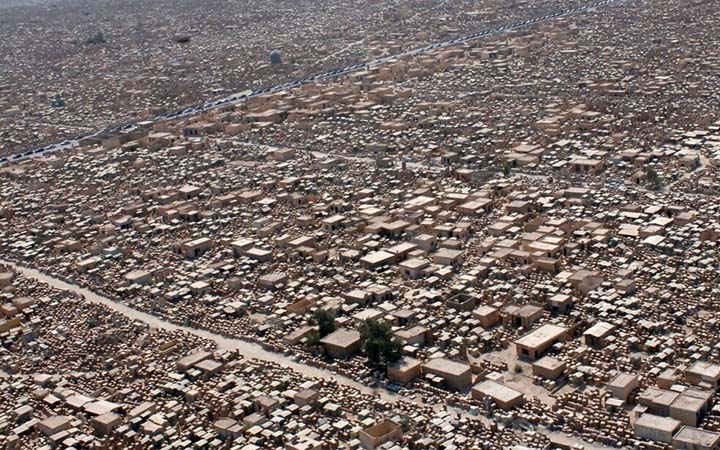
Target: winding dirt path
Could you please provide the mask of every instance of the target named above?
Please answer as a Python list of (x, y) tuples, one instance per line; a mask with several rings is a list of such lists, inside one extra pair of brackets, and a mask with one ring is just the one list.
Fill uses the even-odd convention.
[(289, 367), (305, 376), (336, 381), (340, 384), (354, 388), (368, 395), (379, 396), (384, 400), (393, 402), (402, 399), (413, 403), (413, 399), (395, 394), (384, 389), (371, 388), (356, 381), (325, 369), (315, 367), (300, 363), (283, 354), (273, 352), (263, 349), (260, 345), (239, 339), (229, 338), (204, 330), (177, 325), (170, 322), (95, 293), (89, 290), (48, 275), (38, 270), (19, 265), (12, 262), (0, 259), (0, 263), (9, 266), (26, 277), (45, 283), (56, 289), (71, 292), (83, 296), (86, 301), (102, 305), (131, 319), (146, 324), (152, 328), (183, 331), (214, 342), (220, 349), (237, 350), (246, 358), (261, 360), (275, 363)]
[[(385, 401), (392, 402), (403, 401), (425, 407), (430, 405), (423, 402), (420, 398), (401, 395), (393, 393), (384, 389), (372, 388), (344, 376), (334, 373), (329, 370), (315, 367), (300, 363), (283, 354), (273, 352), (263, 349), (260, 345), (239, 339), (229, 338), (204, 330), (177, 325), (170, 322), (95, 293), (88, 289), (67, 282), (46, 274), (36, 269), (31, 268), (9, 261), (0, 259), (0, 263), (9, 266), (26, 277), (42, 282), (56, 289), (74, 293), (83, 297), (87, 301), (104, 306), (131, 319), (146, 324), (152, 328), (183, 331), (214, 342), (220, 349), (237, 350), (246, 358), (254, 359), (276, 363), (290, 368), (308, 377), (335, 381), (339, 384), (356, 389), (364, 394), (377, 397)], [(574, 436), (570, 436), (563, 433), (544, 431), (538, 431), (561, 442), (572, 444), (581, 444), (588, 450), (608, 450), (612, 448), (589, 443)], [(493, 421), (483, 416), (469, 416), (466, 412), (446, 405), (447, 409), (458, 415), (481, 421), (484, 425), (489, 425)]]

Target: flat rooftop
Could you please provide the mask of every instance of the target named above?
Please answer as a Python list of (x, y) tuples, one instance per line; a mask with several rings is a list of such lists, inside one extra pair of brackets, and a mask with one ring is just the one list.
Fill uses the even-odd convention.
[(477, 391), (484, 395), (490, 396), (494, 399), (504, 403), (509, 403), (524, 395), (524, 394), (505, 385), (492, 380), (486, 380), (473, 387), (473, 390)]
[(700, 447), (714, 448), (720, 441), (720, 433), (713, 432), (688, 426), (683, 426), (679, 432), (674, 436), (673, 440), (684, 443), (690, 443)]
[(530, 348), (536, 348), (561, 337), (567, 332), (567, 328), (555, 325), (547, 324), (534, 330), (515, 341), (515, 344)]
[(341, 328), (323, 338), (320, 342), (326, 345), (330, 345), (344, 348), (354, 344), (360, 340), (360, 332), (351, 329)]
[(469, 365), (453, 361), (443, 358), (437, 358), (429, 361), (424, 364), (424, 368), (444, 373), (449, 375), (460, 376), (464, 374), (471, 369)]

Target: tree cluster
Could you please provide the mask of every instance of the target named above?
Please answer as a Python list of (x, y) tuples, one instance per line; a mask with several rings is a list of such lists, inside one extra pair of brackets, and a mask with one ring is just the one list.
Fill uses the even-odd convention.
[(663, 183), (662, 179), (655, 169), (654, 167), (648, 166), (645, 171), (646, 177), (651, 186), (655, 190), (661, 190)]
[(360, 326), (361, 339), (363, 343), (363, 348), (368, 359), (368, 364), (375, 369), (385, 368), (402, 357), (402, 344), (400, 340), (393, 335), (391, 325), (385, 322), (380, 322), (370, 319), (362, 322)]
[[(368, 365), (374, 369), (384, 369), (402, 357), (402, 342), (393, 334), (391, 324), (370, 319), (362, 322), (359, 327), (363, 349), (368, 359)], [(320, 340), (336, 330), (335, 316), (332, 312), (322, 309), (317, 309), (309, 321), (311, 325), (316, 325), (317, 329), (310, 332), (307, 337), (306, 346), (310, 348), (316, 348), (320, 346)]]
[(310, 347), (316, 347), (320, 344), (320, 340), (336, 330), (335, 319), (335, 315), (330, 311), (322, 309), (317, 309), (313, 314), (310, 323), (318, 326), (318, 330), (314, 330), (307, 336), (307, 345)]
[(107, 42), (102, 32), (100, 31), (94, 35), (90, 37), (86, 40), (86, 44), (89, 45), (99, 45), (104, 44)]

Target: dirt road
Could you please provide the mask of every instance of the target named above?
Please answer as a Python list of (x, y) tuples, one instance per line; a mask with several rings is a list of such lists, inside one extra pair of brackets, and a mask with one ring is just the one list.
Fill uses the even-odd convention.
[[(19, 265), (6, 260), (0, 259), (0, 264), (4, 264), (9, 266), (26, 277), (42, 282), (56, 289), (71, 292), (83, 296), (86, 301), (106, 306), (110, 309), (123, 315), (132, 320), (144, 323), (152, 328), (183, 331), (215, 342), (220, 349), (237, 350), (246, 358), (251, 358), (275, 363), (286, 366), (308, 377), (330, 380), (334, 380), (339, 384), (354, 388), (367, 395), (379, 397), (383, 400), (391, 402), (403, 401), (423, 406), (427, 406), (421, 399), (392, 393), (384, 389), (377, 389), (369, 387), (342, 375), (337, 375), (330, 371), (300, 363), (285, 355), (265, 350), (260, 345), (238, 339), (229, 338), (204, 330), (177, 325), (147, 313), (140, 311), (121, 303), (95, 293), (89, 290), (48, 275), (38, 270)], [(559, 438), (564, 442), (584, 444), (586, 450), (610, 450), (610, 447), (585, 442), (576, 437), (554, 432), (546, 432), (542, 434)], [(447, 407), (455, 413), (469, 418), (466, 412), (453, 408)], [(480, 417), (472, 416), (473, 419), (479, 420), (488, 425), (491, 419)]]

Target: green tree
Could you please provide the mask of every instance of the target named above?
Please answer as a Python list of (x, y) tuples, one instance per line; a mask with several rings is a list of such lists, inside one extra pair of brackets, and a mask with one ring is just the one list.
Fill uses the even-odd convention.
[(662, 187), (662, 179), (657, 172), (654, 167), (648, 165), (645, 172), (647, 180), (649, 181), (653, 189), (658, 190)]
[(86, 40), (86, 44), (89, 45), (97, 45), (104, 44), (107, 42), (102, 32), (100, 31)]
[(328, 335), (336, 330), (335, 319), (335, 315), (330, 311), (322, 309), (317, 309), (313, 314), (312, 318), (311, 323), (318, 325), (318, 330), (319, 338), (321, 339)]
[(65, 107), (65, 102), (60, 94), (58, 93), (51, 102), (51, 106), (55, 108), (60, 108)]
[(316, 348), (320, 345), (320, 341), (321, 339), (319, 334), (317, 330), (313, 330), (307, 335), (306, 342), (306, 347), (311, 348)]
[(503, 175), (506, 177), (508, 177), (511, 173), (512, 168), (510, 164), (506, 162), (506, 163), (503, 164), (502, 169)]
[(363, 343), (363, 348), (367, 356), (369, 365), (375, 369), (384, 368), (393, 363), (402, 357), (402, 344), (400, 340), (392, 334), (391, 324), (385, 322), (381, 323), (375, 320), (370, 319), (362, 322), (360, 326), (361, 339)]

